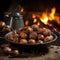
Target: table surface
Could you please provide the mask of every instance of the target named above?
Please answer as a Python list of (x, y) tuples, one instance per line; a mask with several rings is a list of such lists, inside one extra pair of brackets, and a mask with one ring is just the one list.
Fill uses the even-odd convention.
[(33, 56), (34, 55), (30, 56), (25, 56), (21, 57), (23, 56), (17, 57), (10, 57), (9, 55), (7, 56), (4, 54), (3, 53), (0, 48), (0, 60), (60, 60), (60, 46), (51, 45), (49, 48), (49, 52), (47, 54), (43, 55)]
[[(59, 37), (56, 41), (51, 44), (50, 45), (48, 48), (48, 53), (42, 54), (33, 54), (31, 53), (27, 54), (23, 54), (18, 57), (12, 57), (9, 55), (5, 55), (0, 47), (0, 60), (60, 60), (60, 35)], [(6, 41), (2, 42), (5, 43), (5, 42)], [(0, 38), (0, 40), (1, 40), (1, 39)]]

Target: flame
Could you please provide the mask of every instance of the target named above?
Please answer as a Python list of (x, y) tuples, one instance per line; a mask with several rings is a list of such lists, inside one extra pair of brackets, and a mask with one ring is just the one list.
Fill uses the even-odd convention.
[(54, 25), (50, 23), (51, 24), (47, 24), (51, 27)]
[[(40, 26), (40, 22), (37, 21), (39, 20), (35, 17), (37, 17), (46, 25), (53, 26), (53, 24), (48, 22), (50, 21), (48, 20), (52, 21), (53, 20), (57, 22), (59, 25), (60, 23), (60, 17), (58, 16), (56, 16), (55, 12), (56, 14), (56, 8), (54, 6), (51, 10), (51, 11), (50, 13), (47, 9), (46, 11), (42, 13), (42, 16), (41, 14), (37, 14), (33, 13), (32, 16), (33, 20), (34, 18), (33, 23), (35, 23)], [(29, 21), (27, 21), (26, 20), (25, 25), (28, 25), (29, 23)], [(21, 11), (23, 12), (23, 8)]]
[(33, 23), (36, 23), (37, 21), (37, 19), (35, 17)]
[(40, 18), (40, 19), (43, 23), (47, 25), (48, 24), (48, 20), (52, 21), (53, 20), (57, 22), (59, 25), (60, 23), (60, 17), (55, 15), (56, 11), (56, 8), (54, 6), (51, 10), (51, 13), (47, 12), (43, 12), (41, 17)]
[(54, 6), (51, 10), (51, 13), (49, 15), (49, 20), (53, 20), (55, 18), (54, 14), (55, 16), (56, 8)]
[(49, 15), (49, 20), (52, 20), (50, 21), (55, 20), (59, 25), (60, 23), (60, 17), (59, 16), (55, 16), (56, 10), (56, 8), (54, 6), (51, 10), (51, 13)]
[(37, 25), (40, 26), (40, 22), (37, 22)]
[(49, 23), (48, 22), (48, 17), (46, 12), (43, 12), (42, 17), (39, 19), (45, 24)]

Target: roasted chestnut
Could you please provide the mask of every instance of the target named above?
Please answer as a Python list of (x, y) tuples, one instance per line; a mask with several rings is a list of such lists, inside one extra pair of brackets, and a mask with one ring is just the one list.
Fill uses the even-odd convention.
[(18, 50), (14, 50), (10, 52), (10, 55), (14, 56), (18, 56), (20, 54)]
[(50, 40), (53, 40), (54, 38), (51, 34), (50, 36)]
[(28, 43), (31, 44), (35, 44), (37, 42), (33, 39), (29, 39)]
[(13, 35), (12, 34), (7, 37), (7, 38), (12, 41), (14, 41)]
[(43, 41), (42, 40), (38, 40), (37, 43), (41, 43), (42, 45)]
[(1, 21), (0, 22), (0, 28), (2, 28), (6, 26), (5, 22)]
[(13, 50), (9, 47), (4, 47), (3, 50), (5, 53), (8, 53), (12, 51)]
[(38, 34), (38, 40), (43, 40), (44, 39), (44, 35), (40, 34)]
[(11, 45), (9, 44), (4, 43), (4, 44), (1, 45), (1, 48), (8, 47)]
[(32, 32), (34, 30), (30, 27), (29, 27), (26, 29), (30, 32)]
[(46, 36), (44, 40), (45, 42), (53, 40), (53, 36), (51, 34), (50, 36)]
[(5, 27), (1, 30), (4, 32), (10, 32), (11, 30), (11, 28), (9, 27)]
[(51, 35), (51, 31), (49, 29), (45, 29), (43, 33), (43, 35), (47, 36)]
[(18, 30), (14, 30), (12, 33), (7, 36), (9, 40), (10, 40), (17, 43), (24, 44), (30, 44), (43, 43), (48, 41), (53, 40), (54, 37), (52, 36), (51, 31), (47, 28), (41, 28), (35, 24), (31, 25), (33, 26), (27, 26), (21, 29), (19, 28)]
[(36, 24), (33, 24), (32, 27), (34, 31), (37, 31), (39, 28), (40, 27)]
[(20, 42), (22, 44), (27, 44), (27, 40), (25, 39), (21, 39)]
[(42, 34), (43, 33), (43, 29), (41, 28), (39, 28), (37, 32), (37, 33)]
[(22, 38), (27, 38), (27, 34), (23, 32), (21, 32), (19, 36)]
[(34, 39), (36, 39), (37, 35), (37, 33), (35, 32), (33, 32), (29, 34), (29, 38)]

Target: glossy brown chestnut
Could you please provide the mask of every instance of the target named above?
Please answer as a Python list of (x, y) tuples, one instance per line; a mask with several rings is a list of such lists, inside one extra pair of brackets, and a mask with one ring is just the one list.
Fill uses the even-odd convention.
[(35, 44), (37, 42), (33, 39), (29, 39), (28, 43), (33, 44)]
[(0, 22), (0, 28), (2, 28), (6, 26), (5, 22), (1, 21)]
[(27, 40), (25, 39), (21, 39), (20, 42), (22, 44), (27, 44)]

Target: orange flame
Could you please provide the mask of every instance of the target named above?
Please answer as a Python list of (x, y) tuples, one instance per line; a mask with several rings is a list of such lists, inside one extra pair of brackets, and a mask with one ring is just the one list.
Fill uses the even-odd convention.
[(49, 15), (49, 20), (54, 20), (55, 16), (54, 17), (56, 10), (56, 8), (54, 6), (51, 10), (51, 13)]
[(40, 26), (40, 22), (38, 22), (37, 25)]
[[(53, 24), (51, 24), (47, 21), (51, 20), (50, 21), (54, 20), (55, 21), (59, 24), (60, 24), (60, 16), (56, 16), (55, 14), (56, 12), (56, 8), (54, 6), (51, 10), (51, 12), (49, 12), (47, 11), (42, 13), (42, 15), (40, 14), (34, 14), (36, 13), (32, 14), (32, 16), (33, 20), (34, 18), (33, 23), (35, 23), (40, 26), (40, 22), (38, 22), (36, 17), (40, 18), (41, 21), (45, 24), (51, 26), (53, 26)], [(27, 21), (26, 20), (25, 25), (28, 25), (29, 21)], [(23, 11), (22, 9), (21, 11)]]
[(37, 21), (37, 19), (35, 17), (33, 23), (36, 23)]
[(43, 12), (42, 14), (42, 18), (41, 16), (40, 19), (44, 24), (48, 24), (48, 20), (52, 21), (53, 20), (57, 22), (59, 25), (60, 23), (60, 17), (59, 16), (55, 16), (56, 8), (54, 6), (51, 10), (51, 13), (47, 12)]
[(48, 17), (46, 12), (43, 12), (42, 15), (43, 16), (39, 19), (45, 24), (49, 23), (48, 22)]
[(51, 9), (51, 13), (49, 15), (49, 20), (52, 20), (50, 21), (54, 20), (59, 24), (60, 24), (60, 20), (59, 16), (55, 16), (56, 10), (55, 6), (54, 8)]

